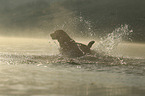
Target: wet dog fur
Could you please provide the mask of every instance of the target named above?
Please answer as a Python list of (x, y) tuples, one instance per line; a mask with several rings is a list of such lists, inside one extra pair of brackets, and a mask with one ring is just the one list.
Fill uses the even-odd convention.
[(56, 30), (54, 33), (50, 34), (50, 35), (53, 40), (57, 40), (59, 42), (60, 48), (60, 53), (65, 56), (70, 57), (79, 57), (87, 54), (91, 54), (91, 50), (90, 49), (95, 42), (96, 41), (91, 41), (87, 44), (89, 45), (87, 45), (80, 43), (75, 42), (71, 37), (70, 39), (70, 37), (67, 33), (62, 30)]

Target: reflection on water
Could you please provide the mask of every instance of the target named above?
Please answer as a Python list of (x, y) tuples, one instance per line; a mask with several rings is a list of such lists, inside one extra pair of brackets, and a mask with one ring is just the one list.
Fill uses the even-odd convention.
[(34, 96), (37, 95), (41, 95), (41, 96), (49, 94), (53, 96), (96, 96), (96, 94), (100, 96), (116, 96), (132, 95), (137, 94), (137, 96), (143, 96), (145, 90), (143, 85), (141, 85), (145, 83), (144, 78), (137, 76), (128, 75), (124, 74), (120, 74), (103, 72), (90, 72), (86, 71), (86, 72), (75, 69), (71, 70), (54, 67), (45, 67), (43, 66), (39, 67), (32, 65), (8, 65), (10, 66), (5, 65), (1, 65), (0, 71), (1, 73), (1, 77), (2, 79), (0, 80), (1, 84), (2, 87), (0, 88), (1, 92), (0, 93), (3, 94), (13, 94), (18, 95), (16, 94), (30, 95)]
[(65, 58), (58, 54), (58, 44), (54, 41), (42, 39), (8, 38), (2, 38), (1, 36), (0, 41), (0, 83), (0, 94), (5, 95), (12, 95), (43, 96), (97, 96), (145, 96), (145, 57), (144, 52), (145, 44), (123, 43), (119, 44), (117, 48), (112, 51), (111, 56), (98, 55), (79, 57), (81, 58)]
[(135, 43), (122, 43), (124, 44), (119, 44), (119, 45), (116, 50), (114, 50), (113, 54), (119, 54), (117, 55), (121, 54), (123, 56), (135, 58), (140, 58), (145, 59), (145, 53), (144, 55), (145, 51), (145, 44)]

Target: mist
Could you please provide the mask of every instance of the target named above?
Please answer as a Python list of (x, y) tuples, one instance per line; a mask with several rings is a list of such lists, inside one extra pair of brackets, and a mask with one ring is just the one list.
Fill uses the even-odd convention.
[(133, 1), (127, 0), (12, 0), (14, 1), (8, 0), (0, 0), (0, 35), (3, 36), (31, 37), (38, 38), (47, 38), (50, 33), (58, 29), (62, 29), (73, 35), (77, 33), (77, 36), (88, 36), (101, 37), (106, 35), (111, 32), (116, 28), (123, 24), (128, 24), (130, 29), (134, 31), (131, 36), (133, 41), (138, 42), (144, 42), (145, 40), (144, 35), (145, 37), (145, 31), (144, 33), (145, 27), (145, 5), (145, 1), (131, 0)]

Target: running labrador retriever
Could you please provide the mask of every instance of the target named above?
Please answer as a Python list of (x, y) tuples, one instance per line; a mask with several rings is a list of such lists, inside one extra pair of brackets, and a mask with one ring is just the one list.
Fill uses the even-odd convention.
[(91, 41), (87, 44), (89, 45), (87, 45), (80, 43), (75, 42), (74, 40), (70, 38), (68, 34), (62, 30), (57, 30), (53, 33), (49, 35), (51, 36), (53, 40), (58, 40), (60, 47), (60, 53), (65, 56), (70, 57), (79, 57), (87, 54), (91, 54), (91, 50), (90, 49), (95, 42), (96, 41)]

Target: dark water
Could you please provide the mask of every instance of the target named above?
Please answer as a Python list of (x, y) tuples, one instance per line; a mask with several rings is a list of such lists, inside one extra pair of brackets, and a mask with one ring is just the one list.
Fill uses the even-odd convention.
[[(137, 43), (130, 43), (122, 42), (122, 36), (127, 35), (132, 31), (128, 30), (127, 25), (119, 27), (110, 34), (104, 38), (103, 38), (94, 45), (92, 49), (97, 53), (94, 55), (89, 55), (81, 57), (75, 58), (67, 58), (60, 55), (58, 49), (59, 47), (57, 42), (55, 41), (44, 39), (15, 38), (9, 38), (1, 37), (0, 54), (0, 75), (1, 79), (0, 80), (1, 84), (0, 93), (3, 96), (11, 95), (12, 96), (18, 96), (22, 95), (33, 96), (97, 96), (141, 96), (145, 96), (145, 57), (144, 52), (145, 45)], [(89, 40), (81, 38), (75, 39), (79, 41), (85, 43), (89, 41)]]

